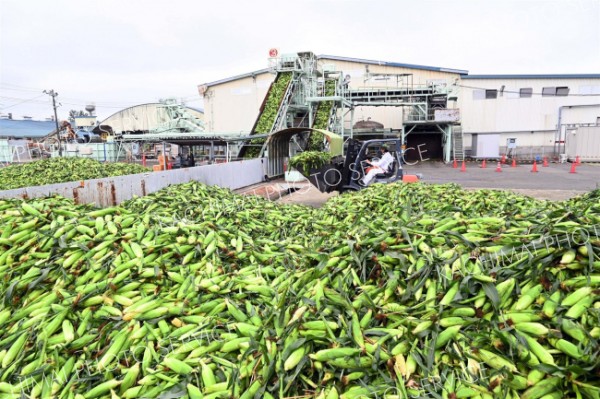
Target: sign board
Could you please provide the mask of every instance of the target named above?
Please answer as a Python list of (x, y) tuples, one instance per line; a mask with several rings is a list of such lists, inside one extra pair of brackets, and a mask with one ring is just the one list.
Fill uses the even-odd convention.
[(434, 120), (440, 122), (459, 122), (460, 120), (460, 114), (459, 109), (436, 109), (434, 112)]
[(277, 48), (273, 48), (269, 49), (269, 57), (272, 58), (276, 58), (279, 54), (279, 52)]

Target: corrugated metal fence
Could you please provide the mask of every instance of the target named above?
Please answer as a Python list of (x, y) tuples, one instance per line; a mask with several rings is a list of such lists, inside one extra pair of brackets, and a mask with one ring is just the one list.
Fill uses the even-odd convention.
[(197, 181), (210, 185), (215, 185), (233, 190), (262, 182), (265, 176), (263, 163), (263, 159), (255, 159), (164, 171), (89, 180), (78, 182), (72, 182), (0, 191), (0, 198), (32, 198), (43, 197), (55, 194), (74, 199), (77, 204), (94, 204), (101, 207), (106, 207), (119, 204), (136, 196), (144, 196), (162, 189), (170, 185), (184, 183), (191, 181)]

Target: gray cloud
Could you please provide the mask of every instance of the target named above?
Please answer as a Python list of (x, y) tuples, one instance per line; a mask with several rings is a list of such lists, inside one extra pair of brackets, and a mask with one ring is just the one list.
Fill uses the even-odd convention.
[(56, 89), (63, 104), (58, 115), (64, 119), (69, 109), (82, 109), (87, 101), (98, 103), (98, 116), (104, 117), (125, 106), (171, 96), (187, 99), (197, 106), (202, 104), (196, 88), (198, 84), (266, 67), (268, 48), (277, 47), (281, 52), (312, 51), (318, 54), (327, 54), (465, 69), (473, 73), (596, 73), (600, 71), (600, 3), (596, 0), (552, 1), (530, 0), (479, 1), (471, 0), (442, 1), (354, 0), (303, 0), (291, 2), (257, 0), (252, 2), (232, 1), (203, 2), (190, 0), (158, 1), (103, 1), (82, 3), (74, 0), (0, 0), (0, 112), (13, 112), (16, 117), (27, 114), (41, 118), (52, 114), (46, 98), (10, 107), (21, 100), (35, 97), (41, 89)]

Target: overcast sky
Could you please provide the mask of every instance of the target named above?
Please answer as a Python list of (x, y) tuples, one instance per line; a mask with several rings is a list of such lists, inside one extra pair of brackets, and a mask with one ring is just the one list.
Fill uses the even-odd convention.
[(0, 114), (12, 113), (15, 120), (27, 115), (42, 119), (52, 114), (51, 102), (43, 89), (53, 89), (59, 93), (59, 119), (65, 119), (70, 109), (82, 110), (87, 102), (95, 102), (100, 120), (125, 107), (169, 97), (184, 98), (189, 106), (202, 107), (202, 101), (196, 89), (199, 84), (267, 67), (269, 48), (276, 47), (283, 53), (306, 51), (322, 54), (464, 69), (473, 74), (502, 73), (600, 73), (600, 0), (499, 0), (410, 0), (317, 0), (275, 1), (111, 0), (95, 1), (53, 0), (0, 0)]

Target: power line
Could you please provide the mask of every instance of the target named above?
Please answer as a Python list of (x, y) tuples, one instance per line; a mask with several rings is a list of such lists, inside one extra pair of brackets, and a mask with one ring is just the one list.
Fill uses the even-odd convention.
[[(127, 107), (150, 102), (156, 102), (154, 101), (142, 100), (144, 101), (131, 101), (127, 102), (111, 101), (104, 101), (99, 103), (95, 103), (96, 106), (111, 108)], [(8, 86), (4, 90), (12, 91), (35, 92), (42, 92), (44, 89), (38, 89), (2, 82), (0, 86)], [(89, 104), (90, 100), (84, 100), (77, 98), (65, 97), (61, 97), (62, 99), (68, 101), (60, 101), (64, 104), (77, 105), (85, 105)], [(178, 98), (184, 101), (199, 100), (199, 96), (195, 95), (196, 96), (187, 96), (183, 97), (173, 96), (164, 96), (169, 97)]]
[(39, 98), (44, 96), (44, 94), (41, 95), (37, 96), (30, 99), (23, 99), (13, 98), (9, 98), (2, 96), (2, 98), (17, 100), (23, 100), (19, 102), (5, 107), (0, 108), (3, 110), (28, 102), (44, 103), (46, 102), (43, 102), (33, 101)]
[[(2, 82), (0, 85), (4, 86), (8, 86), (7, 90), (8, 89), (11, 90), (30, 91), (41, 92), (44, 90), (40, 88), (34, 88), (23, 86), (18, 85), (10, 83)], [(9, 88), (12, 86), (14, 89)]]
[[(150, 101), (145, 101), (136, 102), (128, 103), (99, 103), (95, 102), (94, 105), (99, 108), (124, 109), (142, 104), (151, 103), (156, 103), (159, 101)], [(22, 102), (15, 104), (11, 105), (10, 107), (26, 102), (31, 102), (41, 104), (46, 104), (46, 101), (40, 101), (36, 99), (43, 96), (38, 96), (32, 99), (24, 99), (20, 97), (4, 96), (0, 96), (2, 98), (8, 100), (16, 100)], [(82, 100), (76, 100), (71, 99), (71, 101), (65, 101), (61, 100), (61, 104), (75, 106), (85, 106), (90, 103)], [(186, 102), (192, 102), (201, 101), (201, 98), (190, 99), (184, 98), (180, 99)], [(65, 98), (68, 100), (70, 98)], [(71, 102), (76, 101), (78, 102)]]

